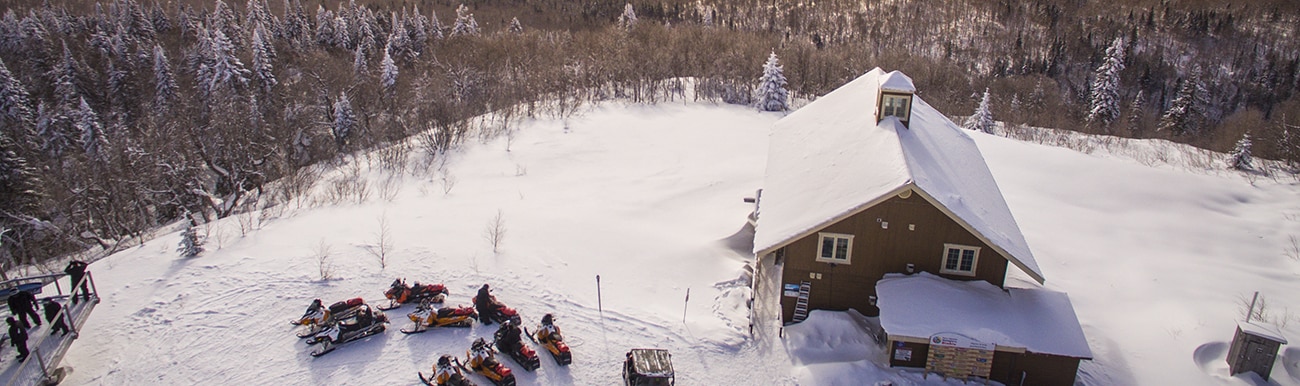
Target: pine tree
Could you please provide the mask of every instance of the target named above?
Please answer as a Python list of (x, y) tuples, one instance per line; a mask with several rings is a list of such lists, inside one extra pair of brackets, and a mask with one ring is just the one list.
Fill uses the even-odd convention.
[(1124, 42), (1122, 38), (1116, 38), (1111, 46), (1107, 49), (1105, 59), (1095, 72), (1091, 95), (1090, 112), (1087, 118), (1089, 123), (1100, 125), (1108, 132), (1111, 124), (1119, 115), (1120, 111), (1118, 90), (1120, 77), (1119, 73), (1124, 67)]
[(517, 17), (513, 17), (510, 23), (509, 28), (509, 32), (516, 34), (522, 34), (524, 31), (523, 27)]
[(351, 50), (357, 47), (356, 46), (351, 33), (351, 27), (347, 19), (342, 16), (336, 15), (333, 21), (334, 40), (336, 47), (343, 48)]
[(83, 97), (74, 118), (75, 124), (81, 135), (80, 140), (83, 150), (88, 158), (95, 161), (102, 162), (107, 159), (107, 140), (105, 136), (104, 130), (98, 115), (88, 104)]
[(266, 35), (267, 33), (264, 27), (259, 26), (254, 29), (252, 46), (253, 54), (252, 60), (254, 77), (260, 87), (260, 91), (265, 95), (270, 94), (274, 86), (278, 83), (273, 71), (273, 61), (275, 57), (274, 47)]
[(47, 108), (46, 103), (39, 103), (37, 111), (36, 133), (41, 142), (41, 151), (46, 155), (55, 159), (61, 159), (72, 144), (73, 139), (70, 133), (71, 127), (71, 118), (66, 115), (63, 109), (53, 108)]
[(334, 22), (334, 16), (332, 11), (326, 10), (323, 5), (319, 5), (316, 13), (317, 21), (316, 20), (315, 42), (323, 48), (335, 47), (338, 43), (335, 41)]
[(964, 128), (975, 131), (981, 131), (987, 133), (993, 133), (994, 121), (989, 107), (990, 99), (990, 94), (988, 89), (986, 88), (981, 100), (973, 115), (967, 118), (964, 124)]
[(431, 10), (431, 13), (429, 18), (428, 27), (430, 37), (436, 40), (440, 40), (445, 38), (443, 30), (444, 28), (437, 16), (436, 11)]
[(358, 46), (354, 53), (354, 73), (359, 77), (367, 75), (369, 71), (367, 63), (368, 59), (363, 48)]
[(58, 106), (63, 107), (70, 108), (74, 107), (78, 100), (84, 94), (82, 89), (79, 84), (79, 80), (81, 72), (77, 63), (67, 46), (66, 42), (63, 43), (63, 53), (57, 64), (50, 71), (50, 75), (52, 76), (55, 96), (58, 98)]
[(346, 93), (341, 93), (339, 99), (334, 105), (334, 114), (332, 126), (332, 131), (337, 146), (340, 151), (344, 149), (353, 133), (356, 131), (357, 119), (352, 107), (351, 103)]
[(619, 17), (617, 22), (620, 27), (624, 29), (631, 29), (635, 25), (637, 21), (637, 17), (633, 6), (629, 3), (625, 3), (624, 11)]
[(387, 48), (384, 51), (384, 55), (381, 66), (382, 66), (381, 83), (385, 95), (391, 98), (395, 95), (397, 78), (398, 76), (398, 69), (393, 60)]
[(11, 125), (23, 125), (34, 123), (34, 117), (31, 105), (31, 98), (27, 90), (22, 84), (9, 70), (4, 62), (0, 59), (0, 118), (5, 119), (1, 122), (6, 122)]
[(783, 69), (773, 50), (763, 67), (763, 73), (759, 81), (759, 85), (756, 98), (759, 109), (765, 111), (785, 111), (789, 109), (788, 102), (788, 90), (786, 89), (787, 81), (783, 73)]
[(1179, 86), (1174, 100), (1170, 102), (1170, 106), (1162, 116), (1159, 123), (1158, 130), (1169, 131), (1175, 135), (1194, 134), (1200, 130), (1200, 121), (1204, 104), (1204, 85), (1200, 79), (1198, 67), (1187, 79), (1183, 80)]
[[(181, 239), (177, 251), (184, 257), (189, 258), (198, 256), (205, 250), (203, 247), (204, 242), (197, 233), (196, 227), (191, 223), (186, 225), (186, 229), (181, 232)], [(188, 214), (184, 217), (189, 218)]]
[(428, 23), (425, 17), (419, 12), (418, 5), (413, 7), (412, 14), (407, 18), (405, 22), (413, 48), (417, 55), (422, 54), (424, 47), (427, 43), (429, 38)]
[(1129, 107), (1128, 128), (1131, 133), (1137, 133), (1141, 132), (1145, 113), (1144, 107), (1145, 93), (1142, 89), (1137, 94)]
[(235, 47), (223, 32), (217, 29), (206, 29), (200, 31), (199, 50), (200, 63), (195, 77), (203, 96), (210, 97), (223, 92), (230, 92), (232, 96), (247, 84), (249, 72), (238, 58), (234, 56)]
[(477, 23), (474, 18), (473, 14), (469, 12), (468, 8), (464, 4), (460, 4), (456, 10), (457, 18), (451, 32), (451, 36), (479, 36), (480, 34)]
[(36, 208), (41, 195), (39, 191), (40, 181), (36, 169), (28, 164), (27, 160), (19, 155), (16, 142), (9, 137), (5, 130), (0, 130), (0, 208), (21, 214), (26, 213)]
[(1242, 137), (1236, 144), (1234, 149), (1229, 155), (1228, 163), (1231, 168), (1244, 171), (1253, 169), (1252, 163), (1253, 159), (1251, 153), (1252, 143), (1248, 133), (1243, 133)]
[(160, 114), (164, 112), (172, 106), (177, 97), (178, 87), (163, 48), (159, 45), (155, 45), (154, 50), (154, 71), (155, 91), (154, 102), (155, 112)]

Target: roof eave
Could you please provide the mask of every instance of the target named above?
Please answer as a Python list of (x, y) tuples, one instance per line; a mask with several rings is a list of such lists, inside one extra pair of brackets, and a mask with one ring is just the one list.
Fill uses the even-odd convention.
[(1000, 254), (1006, 257), (1008, 261), (1025, 273), (1041, 285), (1045, 284), (1045, 279), (1042, 274), (1031, 269), (1015, 256), (977, 230), (970, 224), (960, 217), (923, 189), (913, 183), (908, 183), (918, 194), (973, 235)]
[[(819, 231), (827, 226), (831, 225), (857, 214), (883, 202), (905, 190), (915, 187), (915, 185), (910, 179), (907, 182), (879, 196), (865, 202), (827, 220), (818, 223), (810, 227), (767, 248), (758, 251), (755, 256), (760, 258), (792, 243)], [(757, 226), (761, 226), (762, 216), (760, 212)]]

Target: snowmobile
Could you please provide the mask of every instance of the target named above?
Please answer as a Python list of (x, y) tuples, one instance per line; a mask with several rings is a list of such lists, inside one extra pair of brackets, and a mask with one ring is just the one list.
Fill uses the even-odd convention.
[(384, 331), (388, 322), (386, 315), (381, 311), (372, 310), (368, 305), (362, 304), (359, 309), (346, 319), (336, 319), (337, 321), (328, 325), (325, 329), (307, 341), (308, 344), (322, 343), (322, 347), (310, 353), (314, 358), (331, 352), (339, 346)]
[(336, 320), (350, 318), (357, 312), (364, 303), (360, 297), (337, 302), (326, 308), (321, 305), (320, 299), (315, 299), (301, 318), (290, 322), (291, 324), (308, 326), (307, 330), (298, 333), (297, 338), (306, 338), (314, 336), (321, 332), (325, 328)]
[(559, 365), (568, 365), (572, 363), (572, 357), (569, 346), (563, 341), (563, 337), (558, 327), (553, 324), (553, 318), (552, 314), (545, 314), (542, 320), (542, 324), (535, 333), (529, 333), (525, 328), (525, 331), (534, 342), (541, 344)]
[(408, 286), (403, 279), (395, 279), (388, 290), (385, 293), (385, 297), (391, 301), (387, 305), (378, 307), (381, 310), (388, 310), (400, 307), (401, 305), (409, 303), (418, 303), (427, 301), (434, 303), (441, 303), (449, 293), (444, 284), (421, 284), (417, 282), (412, 286)]
[(459, 306), (455, 307), (445, 307), (435, 310), (429, 302), (422, 302), (417, 308), (415, 312), (408, 314), (408, 318), (415, 323), (414, 327), (409, 329), (405, 328), (399, 331), (409, 334), (420, 333), (428, 331), (428, 327), (470, 327), (472, 322), (478, 315), (472, 307)]
[(513, 386), (517, 383), (511, 370), (495, 358), (494, 351), (488, 343), (481, 337), (472, 343), (471, 349), (467, 354), (469, 359), (467, 361), (472, 369), (476, 372), (486, 377), (496, 386)]
[(449, 355), (444, 355), (439, 358), (437, 363), (434, 367), (434, 376), (432, 381), (424, 377), (423, 373), (418, 373), (419, 377), (423, 384), (431, 386), (478, 386), (462, 374), (459, 368), (452, 366), (453, 359), (460, 368), (464, 367), (458, 360)]
[[(513, 322), (517, 325), (521, 323), (521, 319), (517, 311), (496, 300), (495, 296), (491, 296), (488, 301), (488, 309), (477, 309), (480, 315), (484, 315), (490, 320), (497, 323), (504, 323), (507, 321)], [(480, 304), (476, 295), (472, 300), (476, 307)]]
[(498, 350), (507, 354), (527, 371), (534, 371), (540, 367), (540, 359), (534, 350), (523, 343), (521, 336), (521, 332), (517, 325), (510, 321), (506, 321), (501, 324), (494, 336), (494, 341)]

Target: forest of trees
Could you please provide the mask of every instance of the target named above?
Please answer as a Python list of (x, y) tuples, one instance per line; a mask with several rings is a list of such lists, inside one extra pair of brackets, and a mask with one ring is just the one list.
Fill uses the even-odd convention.
[(1255, 157), (1300, 161), (1300, 94), (1300, 41), (1300, 12), (1285, 0), (1222, 4), (1193, 1), (1088, 2), (1079, 0), (827, 1), (679, 0), (616, 2), (588, 0), (490, 0), (486, 1), (318, 0), (142, 0), (41, 2), (0, 0), (0, 263), (0, 269), (106, 245), (181, 218), (202, 222), (287, 198), (294, 189), (267, 186), (275, 180), (301, 181), (306, 166), (337, 161), (344, 155), (415, 137), (433, 159), (478, 131), (509, 132), (507, 127), (471, 127), (467, 118), (494, 111), (501, 126), (526, 115), (567, 116), (584, 103), (617, 97), (645, 103), (684, 96), (690, 84), (696, 98), (752, 105), (764, 64), (774, 54), (780, 61), (791, 98), (813, 99), (874, 67), (903, 70), (915, 80), (919, 94), (941, 111), (963, 116), (989, 94), (986, 106), (1000, 121), (1125, 136), (1163, 138), (1227, 152), (1248, 133)]

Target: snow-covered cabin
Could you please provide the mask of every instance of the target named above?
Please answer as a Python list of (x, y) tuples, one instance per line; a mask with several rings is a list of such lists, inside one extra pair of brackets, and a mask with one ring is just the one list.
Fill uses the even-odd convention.
[[(981, 281), (1002, 292), (1010, 266), (1041, 284), (1045, 279), (974, 141), (963, 130), (917, 96), (911, 79), (899, 71), (887, 72), (877, 68), (778, 121), (771, 130), (765, 182), (756, 206), (754, 252), (759, 262), (756, 278), (754, 316), (756, 325), (779, 319), (783, 323), (799, 322), (813, 309), (840, 310), (855, 309), (864, 314), (890, 320), (877, 305), (897, 300), (878, 298), (878, 283), (889, 274), (932, 277), (941, 282)], [(1061, 331), (1071, 338), (1071, 350), (1048, 353), (1049, 361), (1019, 359), (1049, 369), (1054, 375), (1034, 376), (1012, 363), (1018, 359), (1002, 355), (1004, 360), (992, 367), (1002, 373), (984, 376), (1013, 385), (1030, 376), (1036, 384), (1072, 384), (1079, 360), (1091, 356), (1067, 297), (1045, 297), (1064, 301), (1064, 306), (1020, 310), (1032, 321), (1041, 312), (1044, 323), (1063, 323), (1041, 326), (1036, 332)], [(933, 337), (911, 329), (901, 336), (884, 325), (892, 349), (898, 343), (926, 342)], [(994, 340), (981, 343), (1023, 356), (1035, 351), (1015, 340)], [(976, 316), (930, 308), (922, 311), (957, 325)], [(904, 361), (890, 362), (894, 366), (928, 366), (924, 349)], [(1010, 323), (985, 327), (1012, 329), (1018, 326)], [(1012, 309), (1026, 304), (1010, 302)], [(1063, 308), (1070, 313), (1057, 315)]]

